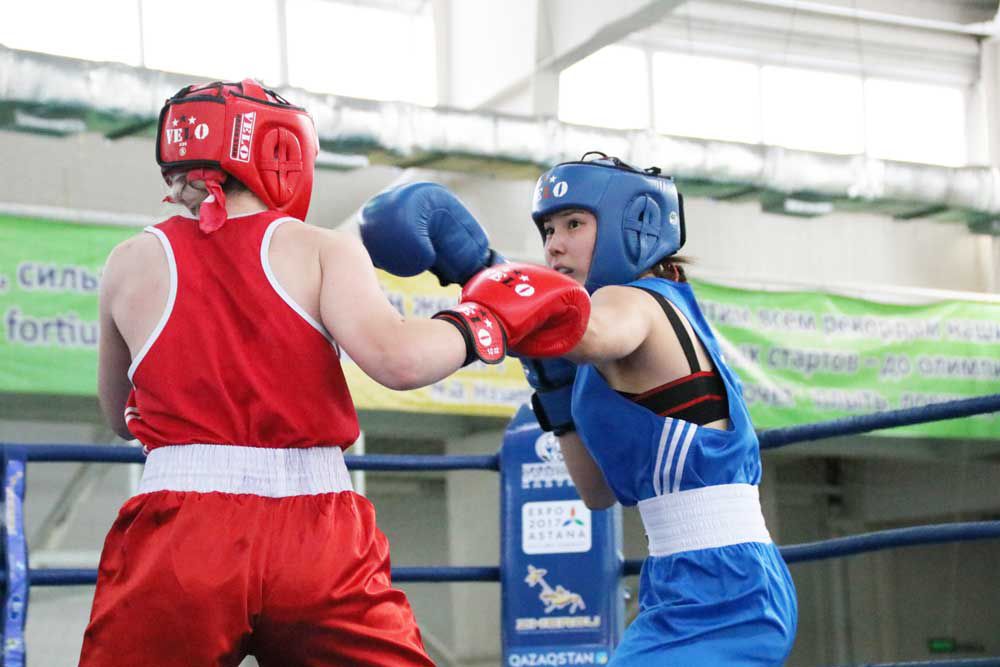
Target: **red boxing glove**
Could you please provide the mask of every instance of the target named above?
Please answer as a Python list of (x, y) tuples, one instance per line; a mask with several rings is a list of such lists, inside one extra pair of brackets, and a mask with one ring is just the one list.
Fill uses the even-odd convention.
[(508, 263), (483, 270), (468, 281), (462, 291), (462, 301), (456, 309), (438, 313), (435, 317), (447, 320), (460, 329), (465, 337), (468, 351), (467, 363), (477, 358), (487, 363), (500, 363), (508, 347), (519, 355), (531, 357), (556, 357), (564, 355), (577, 345), (585, 331), (590, 312), (589, 296), (583, 287), (571, 279), (552, 270), (537, 265)]

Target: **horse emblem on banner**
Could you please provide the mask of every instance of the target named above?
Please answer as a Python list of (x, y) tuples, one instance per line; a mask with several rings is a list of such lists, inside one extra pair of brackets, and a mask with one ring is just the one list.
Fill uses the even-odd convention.
[(537, 568), (528, 563), (528, 574), (524, 580), (530, 587), (541, 586), (539, 598), (545, 606), (544, 613), (550, 613), (555, 610), (560, 610), (568, 608), (569, 613), (575, 613), (579, 610), (585, 610), (586, 606), (582, 597), (577, 593), (570, 591), (558, 583), (554, 589), (545, 581), (546, 569)]

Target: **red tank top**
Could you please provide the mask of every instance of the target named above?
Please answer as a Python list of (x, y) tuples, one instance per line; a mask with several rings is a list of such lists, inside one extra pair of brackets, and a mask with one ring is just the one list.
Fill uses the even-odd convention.
[(301, 448), (324, 445), (350, 446), (359, 436), (358, 418), (339, 362), (338, 349), (326, 329), (292, 301), (271, 272), (267, 252), (273, 232), (281, 224), (303, 224), (274, 210), (236, 218), (212, 234), (201, 233), (196, 220), (177, 216), (148, 229), (160, 239), (168, 258), (171, 273), (169, 301), (156, 328), (128, 369), (133, 386), (125, 413), (130, 432), (150, 450), (165, 445), (188, 444), (226, 444), (275, 448)]

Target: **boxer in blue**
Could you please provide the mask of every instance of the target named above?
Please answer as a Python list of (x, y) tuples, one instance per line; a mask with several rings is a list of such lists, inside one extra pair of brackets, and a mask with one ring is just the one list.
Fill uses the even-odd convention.
[[(761, 475), (759, 446), (736, 375), (726, 366), (716, 339), (699, 309), (676, 254), (684, 242), (683, 206), (673, 181), (655, 169), (639, 170), (599, 153), (597, 159), (559, 164), (539, 178), (531, 214), (544, 240), (546, 264), (584, 285), (592, 298), (590, 319), (581, 342), (563, 359), (521, 359), (535, 393), (531, 402), (541, 425), (558, 436), (566, 464), (583, 501), (594, 510), (614, 505), (638, 506), (648, 536), (650, 556), (643, 565), (639, 589), (640, 610), (609, 663), (614, 667), (774, 666), (783, 664), (793, 644), (797, 618), (795, 589), (787, 569), (765, 526), (757, 489)], [(462, 282), (478, 268), (502, 260), (488, 248), (487, 236), (460, 202), (437, 185), (419, 184), (375, 197), (366, 208), (361, 234), (376, 265), (402, 276), (430, 269), (444, 282)]]
[(684, 243), (683, 203), (672, 180), (654, 169), (641, 171), (600, 153), (600, 159), (559, 164), (538, 179), (532, 215), (542, 235), (547, 265), (582, 282), (592, 295), (592, 311), (585, 336), (564, 360), (525, 361), (536, 393), (533, 402), (541, 423), (557, 433), (568, 468), (584, 501), (595, 510), (614, 504), (637, 505), (648, 536), (650, 556), (642, 567), (639, 590), (640, 611), (610, 661), (612, 666), (781, 666), (792, 648), (798, 609), (793, 581), (765, 526), (757, 489), (761, 476), (759, 445), (736, 377), (727, 364), (674, 255)]

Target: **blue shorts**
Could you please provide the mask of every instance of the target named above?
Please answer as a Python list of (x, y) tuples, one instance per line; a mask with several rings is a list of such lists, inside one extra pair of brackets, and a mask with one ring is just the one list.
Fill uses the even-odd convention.
[(792, 648), (797, 624), (797, 603), (794, 585), (783, 559), (774, 545), (753, 542), (646, 559), (642, 569), (640, 583), (640, 613), (628, 628), (608, 667), (730, 666), (769, 667), (782, 665)]

